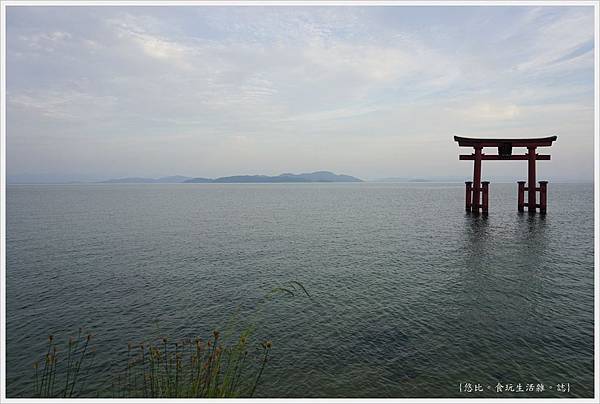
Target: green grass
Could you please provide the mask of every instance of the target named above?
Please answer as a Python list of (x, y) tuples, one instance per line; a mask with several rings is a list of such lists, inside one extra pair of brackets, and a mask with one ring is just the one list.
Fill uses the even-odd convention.
[[(271, 340), (259, 343), (251, 337), (258, 325), (252, 322), (235, 338), (224, 338), (217, 329), (207, 338), (186, 338), (172, 341), (165, 336), (137, 344), (128, 344), (122, 372), (115, 373), (107, 370), (93, 370), (96, 351), (91, 345), (93, 338), (92, 334), (85, 334), (80, 328), (77, 337), (69, 337), (63, 349), (50, 334), (43, 358), (34, 364), (33, 397), (95, 397), (106, 396), (105, 390), (111, 391), (108, 395), (117, 398), (220, 398), (253, 397), (260, 386), (263, 372), (269, 360), (272, 346)], [(301, 283), (294, 281), (274, 289), (261, 300), (255, 310), (256, 315), (274, 296), (283, 295), (294, 297), (299, 294), (312, 298)], [(108, 389), (89, 388), (88, 383), (91, 379), (96, 387), (99, 380), (112, 380)], [(240, 321), (237, 315), (231, 318), (225, 330), (239, 326)]]

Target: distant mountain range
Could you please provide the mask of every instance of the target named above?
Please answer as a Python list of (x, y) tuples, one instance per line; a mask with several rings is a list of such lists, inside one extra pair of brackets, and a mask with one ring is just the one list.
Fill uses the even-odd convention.
[(362, 182), (361, 179), (347, 175), (340, 175), (327, 171), (317, 171), (317, 172), (297, 174), (285, 173), (277, 176), (255, 175), (240, 175), (215, 178), (216, 179), (198, 177), (194, 178), (182, 176), (173, 176), (158, 178), (156, 179), (152, 178), (132, 177), (104, 180), (99, 183), (110, 183), (114, 184), (121, 183), (288, 183), (311, 182)]
[[(180, 175), (157, 178), (135, 177), (118, 178), (98, 181), (98, 177), (92, 178), (83, 178), (75, 180), (68, 176), (36, 175), (32, 174), (14, 175), (6, 175), (7, 184), (85, 184), (94, 183), (117, 184), (135, 184), (188, 183), (282, 183), (307, 182), (364, 182), (361, 179), (346, 175), (339, 175), (326, 171), (320, 171), (311, 173), (295, 174), (286, 173), (276, 176), (252, 175), (244, 175), (215, 178), (194, 178)], [(460, 183), (471, 180), (470, 174), (463, 176), (438, 176), (404, 177), (370, 178), (365, 181), (371, 182), (410, 183)], [(493, 176), (486, 179), (498, 183), (513, 183), (523, 177)], [(553, 182), (576, 183), (586, 183), (593, 182), (592, 180), (552, 177)]]

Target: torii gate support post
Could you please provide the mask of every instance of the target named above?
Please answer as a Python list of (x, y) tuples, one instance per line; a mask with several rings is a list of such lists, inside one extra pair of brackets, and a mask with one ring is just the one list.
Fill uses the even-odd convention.
[(524, 212), (524, 197), (525, 185), (525, 181), (518, 181), (518, 211), (520, 212)]
[(483, 181), (482, 184), (482, 213), (487, 215), (488, 211), (488, 190), (489, 182), (487, 181)]
[(467, 212), (471, 212), (472, 204), (472, 181), (467, 181), (465, 182), (466, 186), (466, 193), (465, 197), (466, 205), (466, 210)]
[(545, 214), (547, 210), (547, 185), (548, 181), (541, 181), (539, 182), (540, 186), (540, 213)]

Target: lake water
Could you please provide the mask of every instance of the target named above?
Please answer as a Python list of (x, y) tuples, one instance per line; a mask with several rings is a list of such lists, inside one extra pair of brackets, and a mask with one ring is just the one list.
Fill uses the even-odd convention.
[(517, 184), (490, 184), (490, 215), (486, 218), (464, 214), (464, 184), (341, 184), (17, 185), (7, 187), (7, 396), (27, 394), (33, 379), (33, 363), (44, 350), (48, 333), (64, 339), (81, 327), (94, 331), (98, 366), (106, 366), (126, 350), (128, 341), (139, 341), (159, 332), (173, 337), (208, 336), (212, 329), (222, 327), (238, 307), (248, 314), (265, 293), (289, 280), (301, 281), (313, 298), (279, 296), (257, 315), (257, 339), (273, 340), (272, 356), (257, 394), (274, 397), (410, 397), (477, 396), (459, 392), (459, 383), (482, 383), (485, 391), (478, 396), (508, 398), (485, 388), (499, 383), (570, 383), (570, 392), (514, 393), (515, 397), (593, 397), (594, 204), (592, 184), (549, 184), (547, 216), (519, 214), (516, 208)]

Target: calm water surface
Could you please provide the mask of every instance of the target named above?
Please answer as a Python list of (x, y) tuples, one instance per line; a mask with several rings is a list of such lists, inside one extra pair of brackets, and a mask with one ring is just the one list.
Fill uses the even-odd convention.
[[(463, 212), (464, 184), (360, 184), (221, 184), (117, 185), (12, 185), (7, 190), (7, 395), (26, 395), (32, 380), (32, 364), (43, 351), (49, 332), (62, 339), (82, 326), (94, 332), (98, 351), (97, 367), (106, 367), (126, 349), (127, 341), (139, 341), (158, 332), (175, 337), (206, 335), (222, 325), (238, 308), (247, 313), (272, 288), (292, 279), (303, 283), (314, 299), (280, 297), (257, 316), (260, 326), (256, 337), (274, 340), (272, 360), (266, 369), (259, 395), (282, 397), (307, 396), (399, 397), (460, 396), (458, 383), (471, 382), (494, 386), (498, 383), (571, 383), (571, 393), (544, 393), (564, 397), (593, 397), (593, 217), (593, 184), (549, 184), (549, 213), (544, 217), (516, 212), (516, 184), (490, 184), (490, 217), (473, 217)], [(486, 397), (509, 397), (487, 391)]]

